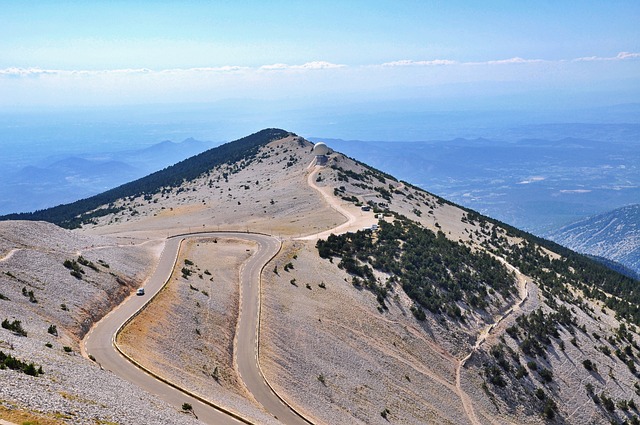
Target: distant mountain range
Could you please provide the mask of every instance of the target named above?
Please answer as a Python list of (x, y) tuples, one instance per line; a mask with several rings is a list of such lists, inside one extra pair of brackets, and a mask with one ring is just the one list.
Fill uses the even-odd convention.
[(214, 143), (189, 138), (179, 143), (164, 141), (143, 149), (100, 153), (52, 156), (34, 165), (30, 165), (6, 174), (0, 187), (0, 214), (32, 211), (47, 208), (63, 203), (72, 202), (107, 190), (164, 168), (213, 147)]
[(550, 239), (560, 244), (582, 253), (613, 260), (633, 270), (637, 276), (640, 272), (640, 203), (620, 208), (576, 222), (546, 235)]

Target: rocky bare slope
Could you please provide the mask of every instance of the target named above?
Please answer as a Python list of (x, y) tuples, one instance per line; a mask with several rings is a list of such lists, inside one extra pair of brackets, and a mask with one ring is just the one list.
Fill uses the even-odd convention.
[[(196, 423), (192, 418), (179, 412), (81, 356), (79, 341), (94, 322), (107, 313), (143, 281), (154, 261), (153, 250), (144, 250), (129, 241), (83, 235), (65, 230), (51, 224), (38, 222), (1, 222), (0, 230), (0, 320), (14, 326), (0, 327), (0, 351), (27, 364), (33, 363), (45, 373), (34, 376), (9, 368), (0, 367), (0, 417), (11, 419), (18, 410), (33, 423), (72, 423), (77, 424), (118, 423), (123, 424)], [(74, 267), (79, 277), (71, 276)]]
[[(336, 197), (370, 207), (386, 216), (372, 236), (370, 251), (366, 251), (366, 236), (350, 255), (325, 253), (326, 260), (318, 259), (322, 252), (309, 243), (291, 243), (277, 261), (279, 273), (268, 273), (265, 306), (265, 369), (284, 394), (301, 406), (311, 407), (323, 423), (417, 423), (437, 421), (447, 423), (601, 423), (635, 421), (636, 417), (638, 337), (634, 320), (623, 320), (583, 285), (591, 272), (544, 272), (562, 257), (510, 230), (336, 154), (315, 178), (322, 184), (334, 187)], [(417, 304), (426, 315), (422, 321), (414, 311), (417, 301), (408, 296), (408, 285), (399, 278), (408, 270), (385, 271), (379, 251), (389, 241), (385, 223), (403, 222), (415, 222), (475, 252), (484, 252), (501, 259), (515, 275), (512, 294), (502, 298), (489, 289), (486, 308), (476, 308), (469, 298), (445, 301), (440, 309)], [(349, 268), (349, 257), (360, 267), (369, 266), (374, 272), (373, 281), (359, 280), (357, 268)], [(411, 239), (400, 236), (398, 240), (408, 250)], [(451, 273), (452, 269), (458, 259), (443, 260)], [(425, 259), (430, 262), (428, 251), (421, 251)], [(349, 238), (341, 242), (349, 246)]]
[(218, 404), (238, 412), (259, 424), (275, 424), (278, 423), (255, 402), (236, 374), (233, 355), (233, 347), (238, 315), (238, 275), (246, 260), (256, 252), (256, 244), (229, 238), (202, 238), (183, 243), (178, 261), (180, 265), (165, 288), (148, 308), (143, 311), (119, 336), (119, 345), (130, 355), (150, 370)]

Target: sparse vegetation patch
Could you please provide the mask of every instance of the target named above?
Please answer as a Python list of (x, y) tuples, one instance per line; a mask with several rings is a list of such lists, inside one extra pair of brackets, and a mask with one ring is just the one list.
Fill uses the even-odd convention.
[(22, 328), (22, 324), (20, 320), (13, 320), (11, 323), (8, 319), (4, 319), (1, 325), (2, 327), (3, 328), (13, 332), (17, 335), (23, 336), (27, 337), (27, 331)]
[(37, 376), (45, 373), (44, 372), (41, 366), (37, 366), (33, 363), (28, 363), (20, 360), (10, 355), (6, 354), (2, 351), (0, 351), (0, 369), (7, 369), (16, 370), (31, 376)]

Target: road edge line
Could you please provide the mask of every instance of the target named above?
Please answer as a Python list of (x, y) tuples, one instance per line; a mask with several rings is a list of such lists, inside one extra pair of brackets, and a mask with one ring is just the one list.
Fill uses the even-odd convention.
[(263, 379), (269, 388), (276, 397), (294, 413), (307, 423), (311, 425), (315, 424), (307, 418), (284, 399), (273, 387), (265, 375), (260, 362), (260, 337), (261, 331), (262, 309), (262, 278), (264, 270), (268, 264), (272, 262), (277, 255), (282, 251), (282, 240), (271, 236), (278, 241), (279, 245), (278, 249), (265, 264), (261, 267), (259, 276), (258, 319), (257, 330), (258, 334), (257, 338), (256, 347), (257, 362), (258, 368)]
[[(195, 236), (199, 233), (191, 234), (184, 234), (167, 237), (167, 240), (172, 238), (181, 237), (176, 255), (173, 262), (172, 272), (158, 291), (143, 304), (143, 306), (127, 319), (118, 329), (112, 337), (112, 344), (123, 357), (138, 368), (156, 379), (189, 396), (247, 425), (255, 425), (255, 424), (237, 413), (227, 409), (212, 402), (199, 395), (189, 391), (148, 369), (139, 363), (121, 349), (117, 342), (117, 338), (124, 328), (143, 311), (147, 308), (147, 307), (160, 293), (168, 284), (171, 279), (177, 263), (182, 244), (189, 235)], [(205, 232), (209, 234), (214, 232)]]

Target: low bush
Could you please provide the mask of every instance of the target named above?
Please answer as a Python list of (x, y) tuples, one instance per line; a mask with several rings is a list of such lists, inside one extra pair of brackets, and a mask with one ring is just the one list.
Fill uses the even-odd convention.
[(58, 333), (56, 325), (52, 324), (51, 324), (48, 329), (48, 333), (54, 335), (54, 336), (58, 336)]
[(8, 319), (4, 319), (1, 325), (3, 329), (4, 328), (13, 332), (18, 335), (27, 337), (27, 332), (22, 328), (21, 321), (17, 320), (12, 321), (14, 322), (9, 322)]
[(12, 356), (0, 351), (0, 369), (8, 369), (20, 371), (28, 375), (33, 376), (37, 376), (44, 373), (41, 366), (37, 367), (34, 363), (27, 363), (20, 360)]

